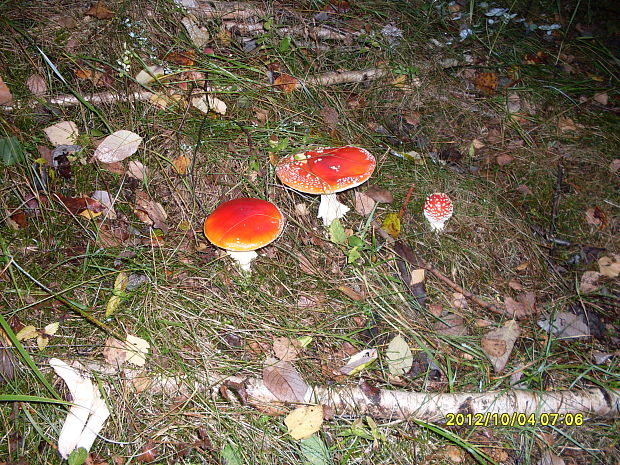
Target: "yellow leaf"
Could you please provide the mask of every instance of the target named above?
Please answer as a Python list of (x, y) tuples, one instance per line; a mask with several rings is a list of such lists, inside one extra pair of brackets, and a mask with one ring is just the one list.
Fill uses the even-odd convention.
[(31, 339), (37, 337), (39, 334), (38, 330), (33, 326), (32, 325), (28, 325), (21, 329), (16, 335), (17, 340), (21, 341)]
[(106, 308), (105, 317), (109, 317), (115, 313), (120, 303), (120, 296), (116, 295), (112, 295), (114, 296), (111, 296), (107, 303)]
[(40, 351), (46, 348), (49, 342), (49, 338), (44, 335), (39, 335), (37, 338), (37, 345)]
[(55, 335), (59, 328), (59, 322), (54, 322), (56, 323), (51, 323), (45, 326), (44, 329), (44, 334), (51, 336)]
[(307, 438), (319, 430), (323, 422), (323, 405), (314, 405), (301, 407), (294, 410), (285, 418), (284, 422), (288, 428), (289, 434), (296, 440)]
[(146, 355), (151, 345), (145, 340), (133, 335), (128, 335), (126, 340), (127, 352), (127, 357), (126, 361), (133, 364), (137, 366), (144, 366), (146, 359)]
[(187, 170), (191, 163), (191, 160), (187, 157), (183, 156), (179, 156), (172, 161), (173, 166), (176, 172), (180, 175), (185, 175), (187, 172)]
[(104, 211), (97, 212), (87, 209), (86, 209), (81, 212), (78, 215), (88, 219), (92, 219), (97, 217), (101, 215), (103, 212)]
[(399, 234), (401, 229), (399, 217), (397, 213), (389, 213), (384, 220), (382, 224), (382, 228), (392, 236), (396, 239)]
[(117, 295), (121, 293), (126, 289), (128, 282), (128, 276), (125, 272), (121, 271), (117, 276), (115, 280), (114, 287), (115, 295)]
[(404, 75), (400, 75), (391, 82), (391, 84), (397, 87), (401, 87), (400, 88), (404, 87), (404, 84), (406, 79), (406, 75), (402, 74)]

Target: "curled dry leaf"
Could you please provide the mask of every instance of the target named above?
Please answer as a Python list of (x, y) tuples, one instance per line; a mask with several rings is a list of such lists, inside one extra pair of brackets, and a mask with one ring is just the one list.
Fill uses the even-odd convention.
[(98, 201), (92, 198), (86, 196), (73, 198), (64, 196), (61, 194), (53, 194), (67, 209), (71, 214), (81, 215), (86, 211), (91, 212), (87, 214), (91, 217), (99, 216), (105, 209), (105, 206)]
[(277, 337), (279, 338), (274, 338), (273, 347), (274, 352), (276, 357), (281, 360), (289, 362), (293, 361), (297, 359), (299, 355), (299, 351), (301, 350), (301, 345), (298, 340), (285, 337)]
[(40, 97), (45, 95), (47, 92), (47, 86), (46, 82), (43, 77), (38, 74), (32, 74), (26, 81), (26, 85), (31, 92), (36, 96)]
[(144, 366), (150, 346), (148, 342), (141, 338), (131, 335), (127, 335), (126, 341), (120, 341), (110, 336), (106, 341), (103, 353), (104, 358), (108, 364), (117, 367), (127, 362), (137, 366)]
[(273, 85), (286, 93), (292, 93), (299, 85), (299, 81), (295, 78), (287, 74), (280, 74), (274, 81)]
[(587, 209), (585, 214), (587, 223), (600, 229), (604, 229), (608, 222), (607, 216), (604, 211), (597, 206)]
[(172, 160), (172, 164), (175, 170), (179, 175), (183, 175), (187, 174), (188, 167), (190, 166), (191, 162), (189, 158), (182, 155)]
[(339, 369), (340, 373), (351, 376), (363, 370), (373, 363), (378, 357), (378, 353), (377, 349), (367, 349), (359, 352), (351, 357), (348, 362), (345, 366)]
[(142, 141), (142, 137), (128, 130), (119, 130), (108, 136), (101, 142), (95, 151), (94, 157), (103, 163), (112, 163), (124, 160), (126, 158), (134, 154)]
[(437, 333), (449, 336), (465, 336), (469, 334), (469, 330), (465, 323), (463, 317), (455, 313), (449, 313), (441, 317), (441, 320), (435, 323), (434, 327)]
[(181, 22), (185, 28), (192, 42), (196, 47), (200, 48), (204, 46), (208, 43), (209, 39), (209, 34), (206, 28), (202, 27), (198, 24), (196, 19), (192, 14), (183, 18)]
[(355, 301), (361, 301), (365, 300), (365, 296), (361, 293), (356, 291), (350, 287), (345, 285), (340, 285), (336, 288), (348, 297)]
[(536, 295), (532, 292), (526, 292), (517, 296), (516, 300), (510, 297), (506, 297), (504, 302), (506, 307), (507, 314), (517, 319), (523, 319), (533, 314), (537, 313), (536, 300)]
[(514, 160), (514, 157), (509, 154), (503, 154), (496, 157), (496, 161), (499, 166), (504, 166), (510, 163)]
[(620, 254), (613, 254), (609, 256), (604, 256), (598, 259), (599, 270), (601, 274), (607, 277), (612, 278), (618, 277), (620, 274)]
[(142, 222), (151, 226), (155, 229), (160, 229), (165, 232), (169, 229), (166, 224), (167, 214), (160, 203), (150, 200), (145, 193), (140, 191), (136, 193), (136, 206), (134, 212)]
[(263, 370), (263, 380), (266, 386), (280, 401), (293, 403), (304, 402), (305, 396), (309, 388), (307, 384), (301, 377), (293, 365), (285, 361), (279, 361), (273, 358), (270, 358), (265, 361), (265, 366)]
[(307, 438), (319, 430), (323, 422), (324, 413), (322, 405), (312, 405), (300, 407), (294, 410), (285, 418), (284, 422), (288, 429), (289, 434), (296, 440)]
[(595, 291), (601, 287), (601, 286), (598, 282), (602, 275), (601, 273), (594, 271), (587, 271), (582, 274), (580, 285), (580, 292), (584, 294), (590, 293)]
[(128, 176), (132, 177), (143, 182), (146, 177), (146, 168), (141, 162), (137, 161), (130, 161), (128, 165), (127, 172)]
[(227, 111), (227, 107), (226, 103), (219, 99), (215, 97), (209, 96), (202, 96), (200, 97), (193, 97), (191, 100), (192, 105), (203, 113), (207, 113), (211, 111), (221, 115), (225, 115)]
[(504, 368), (513, 349), (515, 342), (520, 334), (521, 330), (516, 320), (508, 320), (502, 327), (488, 333), (481, 339), (481, 348), (490, 360), (496, 373), (500, 373)]
[(354, 207), (357, 213), (363, 216), (368, 216), (372, 212), (376, 202), (370, 197), (364, 193), (356, 191), (354, 192), (355, 200)]
[(321, 109), (320, 114), (327, 127), (332, 130), (336, 129), (339, 122), (339, 115), (337, 111), (332, 107), (328, 105), (326, 105)]
[(549, 332), (559, 339), (588, 338), (590, 334), (590, 328), (581, 316), (566, 312), (558, 312), (538, 322), (539, 327), (548, 332)]
[(104, 208), (103, 212), (105, 216), (110, 219), (116, 219), (116, 214), (113, 208), (113, 203), (110, 194), (106, 191), (98, 190), (93, 192), (92, 199), (100, 203)]
[(104, 0), (100, 0), (90, 7), (85, 13), (85, 15), (94, 17), (98, 19), (110, 19), (114, 17), (114, 12), (108, 9), (105, 4)]
[(460, 310), (467, 309), (468, 307), (467, 301), (464, 295), (458, 292), (454, 292), (451, 297), (451, 304), (452, 308)]
[(135, 79), (138, 84), (147, 84), (165, 75), (165, 69), (160, 65), (152, 65), (141, 71), (136, 75)]
[(79, 131), (76, 124), (71, 121), (62, 121), (49, 126), (43, 130), (53, 146), (64, 145), (74, 145), (79, 135)]
[(484, 72), (476, 75), (475, 81), (475, 85), (478, 90), (484, 95), (488, 96), (494, 94), (497, 88), (499, 80), (496, 73), (492, 72)]
[(392, 193), (388, 190), (378, 186), (374, 185), (365, 190), (365, 195), (371, 198), (378, 203), (393, 203), (393, 197)]

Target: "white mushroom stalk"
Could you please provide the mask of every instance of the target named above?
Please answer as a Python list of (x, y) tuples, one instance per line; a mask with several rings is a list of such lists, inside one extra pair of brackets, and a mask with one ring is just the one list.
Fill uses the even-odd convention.
[(66, 460), (74, 449), (81, 447), (89, 451), (97, 436), (103, 427), (110, 413), (96, 386), (88, 379), (83, 377), (74, 369), (61, 360), (54, 358), (48, 361), (55, 371), (65, 382), (73, 398), (71, 407), (61, 431), (58, 441), (58, 451)]
[(322, 219), (325, 226), (329, 226), (336, 219), (343, 218), (350, 209), (349, 207), (338, 201), (336, 194), (332, 193), (333, 194), (327, 194), (321, 195), (319, 208), (317, 217)]
[(255, 251), (235, 251), (227, 250), (226, 253), (238, 263), (240, 268), (244, 271), (249, 272), (251, 271), (251, 262), (259, 256)]

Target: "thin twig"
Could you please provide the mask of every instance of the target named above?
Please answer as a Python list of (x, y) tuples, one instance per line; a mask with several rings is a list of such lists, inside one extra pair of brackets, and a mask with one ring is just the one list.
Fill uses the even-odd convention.
[(399, 220), (402, 219), (403, 216), (405, 212), (405, 210), (409, 203), (414, 189), (415, 189), (416, 184), (412, 183), (408, 191), (404, 201), (399, 212), (398, 216)]

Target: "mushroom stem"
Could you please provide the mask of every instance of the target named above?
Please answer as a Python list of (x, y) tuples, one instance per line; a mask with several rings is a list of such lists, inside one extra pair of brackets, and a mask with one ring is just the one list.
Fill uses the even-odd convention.
[(79, 447), (84, 447), (88, 452), (110, 413), (97, 388), (90, 379), (83, 377), (74, 369), (61, 360), (53, 358), (49, 362), (56, 372), (65, 382), (73, 398), (72, 405), (62, 428), (58, 441), (58, 449), (63, 458), (67, 459), (72, 451)]
[(258, 254), (254, 251), (226, 251), (235, 261), (237, 261), (241, 269), (244, 271), (251, 272), (251, 261), (258, 257)]
[(439, 232), (443, 230), (445, 226), (446, 220), (439, 221), (429, 218), (428, 220), (430, 224), (432, 232), (433, 231)]
[(322, 218), (324, 226), (329, 226), (333, 221), (335, 219), (344, 217), (350, 208), (338, 201), (335, 193), (330, 194), (325, 194), (321, 195), (321, 200), (318, 211), (318, 218)]

